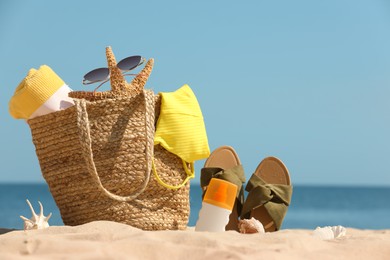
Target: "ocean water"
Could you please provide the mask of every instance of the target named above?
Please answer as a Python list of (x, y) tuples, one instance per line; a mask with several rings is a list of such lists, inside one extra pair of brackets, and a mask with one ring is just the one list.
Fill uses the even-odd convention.
[[(292, 201), (284, 221), (282, 228), (287, 229), (314, 229), (318, 226), (325, 226), (342, 225), (348, 227), (363, 229), (390, 229), (390, 187), (327, 187), (305, 186), (294, 186)], [(26, 198), (30, 200), (36, 212), (39, 212), (39, 207), (38, 200), (41, 201), (44, 207), (44, 214), (53, 213), (52, 217), (49, 221), (51, 225), (63, 225), (59, 211), (50, 192), (46, 184), (0, 184), (0, 228), (8, 228), (23, 229), (23, 222), (19, 216), (23, 215), (28, 218), (32, 215), (26, 202)], [(190, 195), (191, 212), (189, 222), (189, 226), (194, 226), (196, 222), (201, 205), (201, 189), (199, 185), (191, 184)]]

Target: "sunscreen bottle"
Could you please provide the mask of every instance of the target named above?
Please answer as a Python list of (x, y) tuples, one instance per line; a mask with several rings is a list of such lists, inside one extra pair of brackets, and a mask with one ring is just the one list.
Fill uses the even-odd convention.
[(27, 75), (20, 83), (16, 89), (14, 94), (9, 103), (9, 111), (12, 117), (19, 119), (24, 119), (26, 120), (60, 110), (62, 110), (74, 105), (73, 98), (68, 97), (68, 93), (72, 91), (56, 73), (47, 65), (42, 65), (38, 70), (34, 68), (30, 69)]
[(234, 205), (237, 192), (237, 186), (234, 184), (227, 181), (215, 178), (212, 178), (208, 186), (202, 203), (202, 207), (199, 212), (199, 216), (198, 220), (196, 224), (195, 231), (201, 231), (220, 232), (225, 231), (225, 227), (229, 221), (229, 216), (231, 213)]

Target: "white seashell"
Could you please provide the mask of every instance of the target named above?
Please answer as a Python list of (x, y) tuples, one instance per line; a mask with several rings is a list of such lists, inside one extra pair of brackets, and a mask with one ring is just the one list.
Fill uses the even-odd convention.
[(24, 230), (41, 229), (43, 229), (49, 227), (48, 221), (52, 215), (52, 213), (50, 213), (46, 218), (43, 214), (43, 207), (41, 203), (41, 202), (38, 201), (38, 202), (40, 206), (40, 213), (38, 216), (35, 212), (31, 204), (28, 199), (26, 200), (30, 208), (32, 213), (32, 218), (30, 219), (25, 218), (27, 217), (21, 216), (20, 217), (24, 222)]
[(329, 227), (331, 226), (327, 226), (325, 227), (318, 227), (313, 231), (313, 235), (323, 240), (329, 240), (342, 237), (346, 235), (346, 228), (342, 226), (335, 226)]
[(346, 228), (342, 226), (333, 226), (332, 228), (331, 226), (333, 233), (334, 231), (334, 236), (335, 238), (339, 238), (345, 236), (346, 234)]
[(261, 233), (265, 233), (265, 231), (263, 226), (261, 222), (256, 219), (252, 217), (251, 219), (244, 219), (240, 220), (238, 224), (239, 232), (243, 234)]

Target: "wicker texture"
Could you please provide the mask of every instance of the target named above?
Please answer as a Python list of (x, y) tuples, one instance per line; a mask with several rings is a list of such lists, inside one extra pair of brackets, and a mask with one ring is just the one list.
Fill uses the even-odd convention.
[[(75, 106), (67, 109), (28, 120), (42, 173), (59, 208), (64, 224), (69, 225), (78, 225), (97, 220), (106, 220), (124, 223), (145, 230), (185, 229), (188, 223), (189, 211), (189, 183), (179, 190), (170, 190), (160, 185), (151, 173), (151, 159), (154, 153), (154, 162), (160, 178), (173, 185), (178, 185), (186, 178), (181, 159), (159, 146), (153, 147), (155, 120), (158, 116), (159, 109), (154, 110), (155, 104), (159, 104), (159, 98), (150, 91), (144, 90), (132, 97), (127, 96), (91, 101), (83, 99), (75, 99)], [(122, 92), (124, 85), (119, 85)]]

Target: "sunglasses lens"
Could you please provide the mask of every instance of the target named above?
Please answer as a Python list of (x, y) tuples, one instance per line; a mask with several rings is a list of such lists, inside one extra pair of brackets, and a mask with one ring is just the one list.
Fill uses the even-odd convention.
[(142, 60), (141, 56), (130, 56), (132, 57), (128, 57), (122, 60), (117, 64), (118, 68), (124, 71), (128, 71), (133, 69), (137, 67), (140, 64), (141, 58)]
[(103, 81), (107, 79), (109, 75), (109, 71), (108, 68), (99, 68), (94, 70), (93, 70), (88, 73), (84, 76), (84, 80), (91, 81), (89, 82), (94, 82)]

